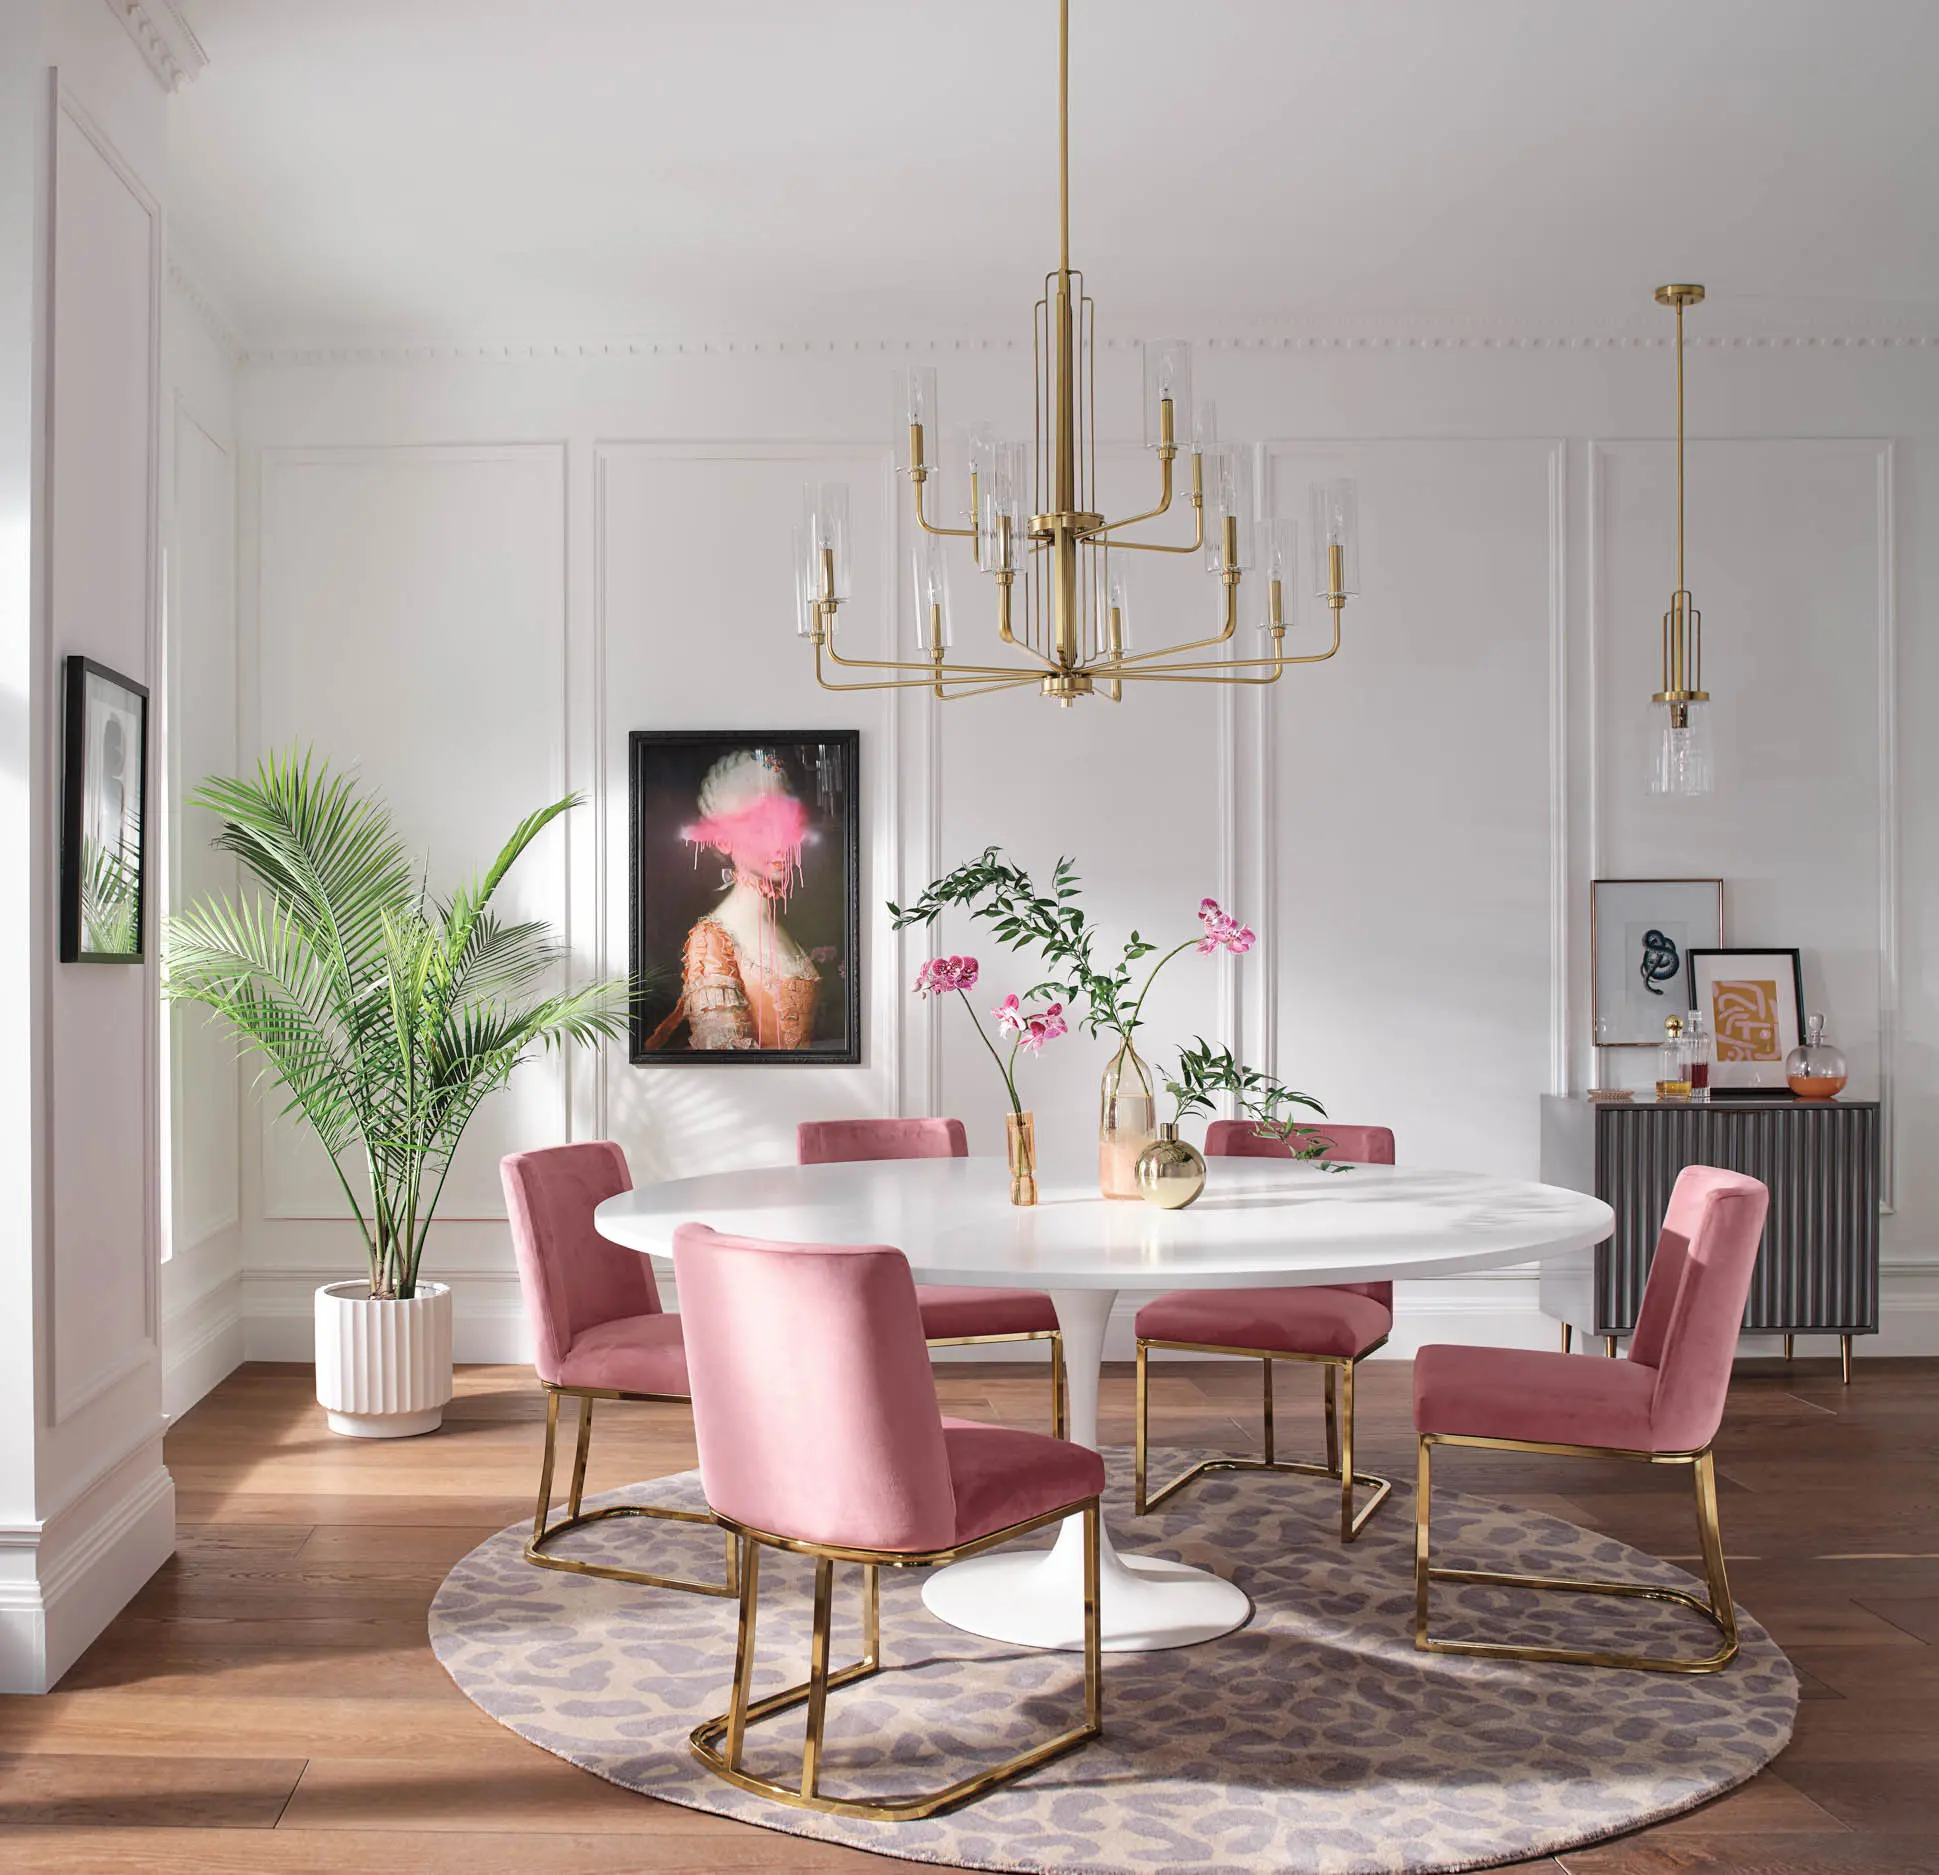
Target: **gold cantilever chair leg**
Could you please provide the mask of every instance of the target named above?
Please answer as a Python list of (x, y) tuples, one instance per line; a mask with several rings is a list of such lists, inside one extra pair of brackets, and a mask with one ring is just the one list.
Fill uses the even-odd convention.
[[(1393, 1490), (1391, 1479), (1354, 1471), (1354, 1380), (1357, 1361), (1384, 1344), (1385, 1337), (1355, 1359), (1293, 1354), (1275, 1350), (1245, 1349), (1140, 1338), (1136, 1345), (1136, 1404), (1134, 1462), (1135, 1513), (1143, 1516), (1204, 1474), (1222, 1471), (1262, 1471), (1337, 1479), (1341, 1487), (1340, 1538), (1350, 1544)], [(1263, 1459), (1214, 1457), (1200, 1462), (1157, 1491), (1148, 1494), (1148, 1350), (1155, 1348), (1256, 1358), (1262, 1362)], [(1322, 1366), (1326, 1372), (1324, 1401), (1327, 1457), (1325, 1464), (1277, 1459), (1275, 1447), (1273, 1363), (1284, 1360)], [(1355, 1486), (1367, 1488), (1371, 1495), (1356, 1508)]]
[[(736, 1539), (729, 1533), (725, 1538), (725, 1582), (705, 1583), (550, 1553), (547, 1546), (569, 1533), (609, 1519), (635, 1517), (718, 1526), (711, 1512), (632, 1504), (612, 1506), (588, 1513), (581, 1510), (589, 1454), (594, 1403), (597, 1399), (685, 1402), (685, 1396), (665, 1396), (556, 1386), (548, 1383), (545, 1443), (532, 1533), (523, 1551), (524, 1559), (535, 1566), (643, 1585), (730, 1598), (738, 1593)], [(568, 1394), (580, 1400), (579, 1419), (565, 1519), (550, 1523), (560, 1399)]]
[(1015, 1333), (929, 1338), (926, 1344), (930, 1347), (979, 1346), (1045, 1340), (1050, 1343), (1052, 1427), (1053, 1436), (1061, 1439), (1067, 1436), (1067, 1383), (1061, 1330), (1041, 1330)]
[[(879, 1570), (883, 1567), (929, 1566), (980, 1553), (1072, 1515), (1068, 1506), (951, 1550), (914, 1555), (806, 1544), (727, 1524), (739, 1541), (739, 1620), (729, 1710), (692, 1729), (691, 1754), (706, 1768), (736, 1786), (795, 1808), (887, 1821), (920, 1820), (969, 1802), (1102, 1734), (1102, 1662), (1100, 1594), (1101, 1524), (1095, 1497), (1077, 1509), (1084, 1520), (1085, 1639), (1085, 1713), (1084, 1722), (995, 1766), (932, 1792), (897, 1798), (833, 1797), (821, 1792), (828, 1696), (881, 1671)], [(760, 1549), (764, 1545), (811, 1556), (816, 1560), (808, 1679), (757, 1700), (751, 1699), (756, 1635)], [(757, 1775), (742, 1765), (749, 1726), (806, 1704), (805, 1734), (798, 1782), (790, 1785)], [(859, 1660), (830, 1671), (834, 1567), (840, 1561), (862, 1566), (863, 1645)]]
[[(1422, 1651), (1521, 1661), (1563, 1663), (1696, 1675), (1719, 1671), (1734, 1658), (1740, 1641), (1729, 1587), (1719, 1521), (1712, 1449), (1670, 1454), (1425, 1433), (1419, 1437), (1415, 1559), (1415, 1647)], [(1684, 1591), (1653, 1584), (1610, 1582), (1431, 1567), (1430, 1561), (1431, 1455), (1436, 1444), (1556, 1456), (1610, 1458), (1661, 1465), (1688, 1465), (1692, 1472), (1698, 1526), (1705, 1566), (1707, 1601)], [(1722, 1643), (1716, 1651), (1701, 1657), (1668, 1657), (1476, 1641), (1443, 1641), (1428, 1636), (1430, 1584), (1437, 1581), (1488, 1586), (1565, 1591), (1669, 1602), (1692, 1610), (1716, 1628)]]

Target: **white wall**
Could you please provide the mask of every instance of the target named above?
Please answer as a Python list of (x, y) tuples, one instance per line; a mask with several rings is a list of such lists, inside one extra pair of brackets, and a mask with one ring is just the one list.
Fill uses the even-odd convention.
[[(53, 959), (63, 659), (81, 652), (159, 691), (159, 377), (165, 93), (107, 6), (9, 8), (1, 34), (0, 279), (7, 281), (0, 353), (7, 389), (0, 401), (0, 559), (4, 559), (5, 836), (0, 858), (11, 912), (0, 974), (7, 1034), (4, 1127), (10, 1150), (0, 1282), (6, 1388), (0, 1399), (0, 1692), (42, 1690), (56, 1679), (173, 1547), (173, 1485), (161, 1461), (162, 1410), (158, 1310), (158, 1034), (153, 947), (144, 966), (61, 965)], [(159, 735), (151, 735), (148, 800), (153, 803)]]
[[(1344, 1119), (1392, 1123), (1406, 1160), (1536, 1174), (1538, 1096), (1590, 1084), (1587, 882), (1596, 875), (1724, 875), (1730, 940), (1803, 946), (1809, 995), (1863, 1073), (1883, 1075), (1899, 1143), (1916, 1142), (1939, 1101), (1939, 1010), (1920, 970), (1939, 886), (1939, 844), (1917, 807), (1935, 798), (1939, 676), (1911, 626), (1930, 587), (1939, 500), (1916, 474), (1939, 440), (1939, 347), (1929, 343), (1732, 343), (1713, 326), (1691, 356), (1691, 578), (1705, 611), (1723, 787), (1704, 803), (1658, 804), (1645, 795), (1642, 721), (1670, 573), (1670, 354), (1661, 344), (1463, 339), (1212, 344), (1199, 367), (1229, 432), (1266, 440), (1287, 513), (1317, 472), (1360, 477), (1366, 573), (1339, 658), (1251, 696), (1159, 689), (1061, 712), (1030, 694), (946, 704), (819, 693), (791, 633), (786, 548), (803, 478), (852, 484), (858, 573), (846, 629), (872, 651), (890, 646), (903, 518), (887, 442), (888, 368), (909, 350), (940, 365), (946, 421), (1020, 422), (1028, 393), (1028, 344), (664, 348), (610, 345), (251, 356), (241, 398), (243, 751), (300, 738), (366, 769), (443, 870), (475, 863), (520, 810), (563, 785), (592, 797), (559, 845), (527, 862), (524, 902), (560, 920), (582, 972), (625, 964), (625, 733), (640, 727), (857, 725), (863, 733), (870, 944), (863, 1065), (818, 1071), (633, 1069), (618, 1047), (574, 1075), (538, 1066), (480, 1137), (430, 1254), (460, 1291), (459, 1358), (513, 1354), (523, 1338), (490, 1159), (505, 1143), (612, 1134), (644, 1178), (787, 1158), (796, 1118), (883, 1111), (963, 1113), (977, 1150), (998, 1149), (1001, 1100), (957, 1013), (915, 1005), (905, 992), (926, 945), (890, 935), (880, 904), (993, 840), (1035, 867), (1074, 853), (1106, 927), (1185, 932), (1204, 892), (1231, 903), (1266, 940), (1242, 963), (1181, 958), (1153, 1000), (1154, 1037), (1229, 1036)], [(249, 1107), (243, 1144), (244, 1317), (252, 1355), (306, 1357), (310, 1287), (355, 1266), (355, 1246), (311, 1160)], [(1886, 1348), (1939, 1347), (1939, 1192), (1917, 1151), (1901, 1151), (1886, 1235)], [(1396, 1350), (1437, 1333), (1551, 1345), (1527, 1275), (1508, 1273), (1404, 1291)], [(1076, 1040), (1046, 1055), (1032, 1092), (1049, 1159), (1075, 1169), (1088, 1160), (1101, 1048)], [(1137, 351), (1124, 345), (1101, 355), (1106, 471), (1129, 500), (1150, 462), (1114, 445), (1136, 422)], [(1141, 629), (1204, 617), (1208, 583), (1182, 567), (1140, 585)], [(959, 632), (974, 643), (988, 592), (968, 573), (958, 581)], [(979, 927), (942, 933), (1005, 976)]]

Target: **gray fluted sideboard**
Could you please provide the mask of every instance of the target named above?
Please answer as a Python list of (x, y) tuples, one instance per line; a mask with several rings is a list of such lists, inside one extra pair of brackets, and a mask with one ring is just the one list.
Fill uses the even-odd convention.
[(1688, 1164), (1708, 1164), (1756, 1176), (1771, 1189), (1771, 1209), (1746, 1310), (1745, 1331), (1784, 1335), (1787, 1358), (1796, 1334), (1837, 1334), (1848, 1380), (1854, 1335), (1877, 1333), (1879, 1322), (1880, 1109), (1876, 1101), (1713, 1100), (1705, 1104), (1648, 1100), (1597, 1104), (1581, 1098), (1544, 1097), (1542, 1117), (1543, 1180), (1596, 1194), (1616, 1212), (1617, 1232), (1591, 1252), (1543, 1265), (1540, 1293), (1542, 1310), (1562, 1323), (1565, 1348), (1575, 1327), (1604, 1338), (1609, 1348), (1633, 1331), (1656, 1239), (1677, 1173)]

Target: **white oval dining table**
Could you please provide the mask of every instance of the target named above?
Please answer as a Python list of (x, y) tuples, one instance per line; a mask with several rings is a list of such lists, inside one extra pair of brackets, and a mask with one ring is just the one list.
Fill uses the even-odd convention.
[[(726, 1233), (779, 1241), (891, 1245), (903, 1250), (919, 1283), (1040, 1288), (1050, 1293), (1064, 1339), (1070, 1438), (1096, 1448), (1099, 1375), (1106, 1329), (1119, 1291), (1254, 1287), (1418, 1278), (1511, 1264), (1593, 1246), (1614, 1229), (1610, 1206), (1572, 1190), (1460, 1171), (1365, 1165), (1330, 1173), (1291, 1160), (1215, 1158), (1201, 1199), (1177, 1212), (1102, 1198), (1094, 1188), (1044, 1186), (1038, 1206), (1012, 1207), (1002, 1160), (974, 1158), (882, 1161), (752, 1169), (670, 1181), (619, 1194), (597, 1207), (597, 1228), (611, 1240), (656, 1257), (670, 1257), (676, 1226), (698, 1221)], [(1071, 1517), (1050, 1549), (994, 1552), (935, 1570), (923, 1596), (932, 1613), (963, 1630), (1016, 1644), (1067, 1650), (1083, 1645), (1081, 1520)], [(1231, 1631), (1250, 1618), (1250, 1599), (1228, 1579), (1172, 1560), (1118, 1551), (1105, 1530), (1102, 1572), (1103, 1645), (1114, 1652), (1189, 1646)]]

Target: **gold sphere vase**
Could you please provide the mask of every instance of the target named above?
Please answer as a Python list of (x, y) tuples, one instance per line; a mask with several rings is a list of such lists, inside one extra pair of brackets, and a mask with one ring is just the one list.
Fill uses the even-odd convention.
[(1190, 1206), (1203, 1192), (1207, 1172), (1206, 1161), (1196, 1148), (1179, 1136), (1177, 1123), (1164, 1123), (1158, 1127), (1158, 1138), (1139, 1155), (1136, 1164), (1136, 1182), (1143, 1201), (1167, 1210)]

